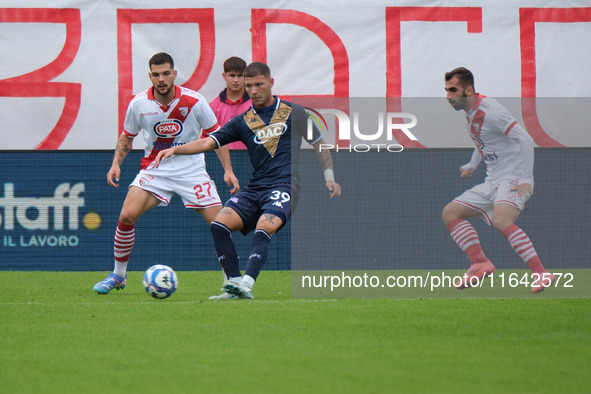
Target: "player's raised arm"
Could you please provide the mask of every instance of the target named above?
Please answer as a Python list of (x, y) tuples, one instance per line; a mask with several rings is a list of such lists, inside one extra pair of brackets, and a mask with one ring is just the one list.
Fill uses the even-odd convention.
[(319, 159), (320, 164), (324, 171), (324, 175), (326, 183), (326, 186), (330, 193), (330, 198), (334, 198), (341, 195), (341, 188), (339, 184), (335, 182), (332, 157), (328, 149), (321, 150), (321, 147), (324, 143), (323, 139), (321, 138), (313, 145)]
[(165, 149), (159, 152), (154, 161), (154, 168), (158, 168), (161, 161), (164, 160), (173, 155), (188, 155), (202, 153), (218, 148), (217, 143), (211, 138), (202, 139), (194, 140), (186, 144), (177, 146), (171, 148)]

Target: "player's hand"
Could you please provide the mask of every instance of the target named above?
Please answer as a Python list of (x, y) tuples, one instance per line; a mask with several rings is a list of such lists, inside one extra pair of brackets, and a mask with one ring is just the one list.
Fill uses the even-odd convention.
[(121, 170), (119, 166), (115, 165), (112, 165), (112, 166), (108, 172), (107, 176), (107, 180), (108, 184), (115, 188), (119, 188), (119, 184), (115, 182), (119, 182)]
[(515, 189), (517, 192), (518, 197), (523, 197), (527, 199), (529, 199), (533, 193), (533, 188), (531, 184), (527, 183), (524, 183), (517, 185)]
[(174, 154), (174, 148), (168, 148), (170, 149), (166, 149), (159, 151), (153, 163), (153, 168), (158, 168), (159, 165), (161, 161), (166, 159)]
[(473, 174), (475, 170), (474, 168), (468, 168), (460, 167), (461, 177), (471, 177)]
[(231, 187), (230, 192), (232, 194), (234, 194), (240, 190), (240, 187), (239, 182), (237, 178), (233, 172), (226, 172), (224, 175), (224, 180), (226, 184), (230, 187)]
[(326, 181), (326, 186), (329, 191), (330, 195), (330, 198), (335, 198), (341, 195), (341, 186), (337, 183), (334, 181), (328, 181), (327, 183)]

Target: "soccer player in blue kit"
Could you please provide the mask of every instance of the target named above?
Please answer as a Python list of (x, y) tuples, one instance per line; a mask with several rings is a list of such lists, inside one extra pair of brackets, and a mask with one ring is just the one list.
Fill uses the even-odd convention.
[[(302, 106), (283, 101), (271, 93), (274, 82), (269, 67), (262, 62), (254, 62), (247, 66), (244, 72), (245, 87), (254, 105), (246, 112), (233, 118), (222, 128), (205, 139), (197, 140), (159, 152), (155, 160), (155, 168), (162, 161), (173, 155), (189, 155), (213, 150), (234, 141), (242, 141), (247, 147), (254, 170), (248, 184), (227, 201), (210, 226), (218, 258), (228, 279), (224, 284), (224, 293), (209, 299), (253, 298), (252, 289), (266, 259), (268, 246), (271, 238), (287, 221), (294, 208), (299, 188), (299, 174), (297, 168), (302, 137), (315, 148), (324, 173), (327, 188), (331, 198), (338, 197), (341, 193), (340, 185), (335, 182), (330, 151), (320, 148), (324, 142), (317, 128), (313, 126), (311, 136), (307, 132), (307, 114)], [(252, 247), (243, 278), (240, 271), (238, 255), (231, 234), (236, 231), (247, 234), (255, 230)]]

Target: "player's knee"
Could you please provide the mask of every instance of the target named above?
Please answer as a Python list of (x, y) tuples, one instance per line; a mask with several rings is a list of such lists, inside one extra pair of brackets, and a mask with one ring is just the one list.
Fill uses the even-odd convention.
[(202, 216), (208, 224), (209, 226), (214, 221), (220, 211), (220, 206), (213, 206), (215, 207), (211, 207), (202, 209), (195, 209), (196, 212), (202, 215)]
[(218, 237), (224, 237), (230, 234), (231, 234), (231, 232), (228, 227), (227, 227), (223, 224), (214, 220), (214, 221), (211, 222), (210, 226), (210, 230), (215, 240)]
[(458, 217), (453, 208), (453, 204), (452, 206), (451, 203), (445, 206), (442, 212), (442, 219), (445, 225), (446, 224), (447, 224), (453, 220), (458, 218)]
[(281, 226), (277, 227), (278, 226), (257, 226), (255, 230), (256, 231), (261, 231), (265, 234), (270, 238), (278, 231)]
[(493, 228), (499, 232), (499, 233), (503, 233), (506, 228), (513, 224), (513, 221), (504, 217), (493, 217), (491, 224)]
[(119, 222), (130, 225), (135, 224), (138, 218), (134, 215), (129, 214), (127, 211), (121, 211), (119, 219)]

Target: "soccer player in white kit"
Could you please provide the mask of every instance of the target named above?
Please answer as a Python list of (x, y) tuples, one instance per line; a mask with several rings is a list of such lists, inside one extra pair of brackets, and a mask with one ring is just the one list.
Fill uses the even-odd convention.
[(486, 177), (484, 182), (466, 191), (444, 207), (442, 215), (443, 220), (453, 239), (469, 257), (471, 266), (461, 280), (454, 284), (459, 289), (468, 288), (494, 272), (495, 267), (484, 254), (476, 231), (466, 218), (479, 217), (492, 226), (510, 243), (514, 250), (529, 267), (532, 272), (532, 292), (536, 293), (551, 285), (556, 280), (543, 266), (528, 236), (515, 222), (533, 192), (534, 142), (524, 128), (520, 126), (510, 112), (493, 99), (481, 95), (475, 92), (473, 74), (462, 66), (445, 74), (445, 88), (449, 102), (456, 111), (465, 110), (468, 132), (476, 146), (470, 162), (460, 168), (461, 177), (470, 177), (483, 159), (486, 164)]
[[(204, 154), (177, 156), (168, 160), (157, 168), (153, 168), (153, 162), (158, 152), (171, 147), (186, 144), (220, 128), (217, 120), (207, 101), (200, 93), (174, 84), (177, 74), (172, 57), (165, 53), (157, 53), (149, 61), (149, 77), (154, 86), (132, 98), (128, 107), (124, 123), (124, 130), (118, 140), (112, 165), (107, 175), (107, 182), (117, 189), (121, 171), (120, 165), (131, 150), (133, 139), (141, 133), (145, 143), (145, 155), (141, 160), (141, 170), (131, 184), (121, 210), (114, 240), (114, 270), (106, 279), (96, 284), (92, 290), (100, 294), (107, 294), (113, 289), (119, 290), (125, 288), (128, 259), (134, 245), (135, 235), (134, 227), (137, 220), (146, 212), (154, 207), (168, 205), (174, 193), (181, 197), (186, 208), (192, 208), (202, 215), (209, 225), (217, 215), (222, 206), (215, 184), (206, 171)], [(233, 172), (227, 147), (216, 151), (225, 171), (224, 179), (234, 194), (239, 188), (239, 183)]]

